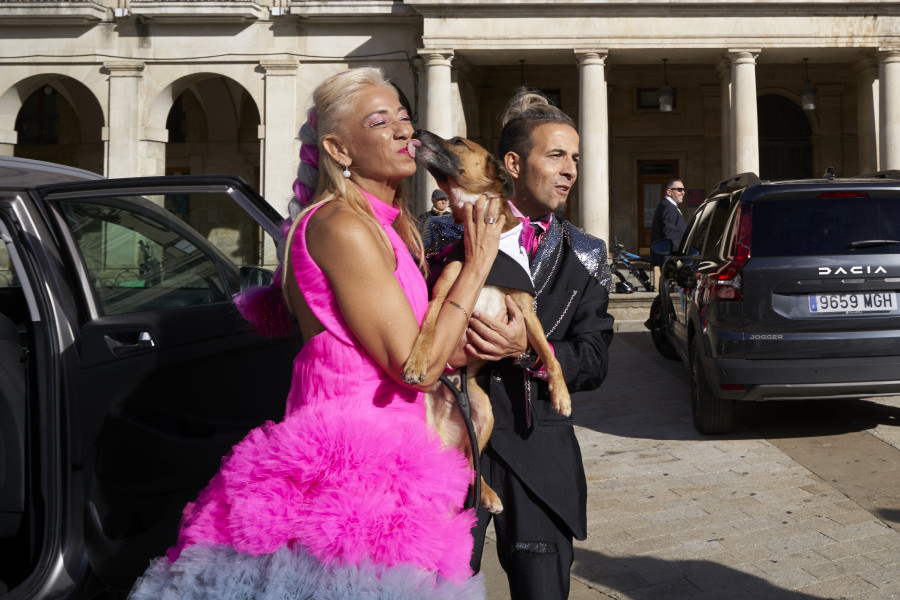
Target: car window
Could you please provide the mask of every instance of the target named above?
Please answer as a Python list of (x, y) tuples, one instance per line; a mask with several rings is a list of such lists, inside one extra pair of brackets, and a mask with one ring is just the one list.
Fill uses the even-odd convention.
[[(16, 323), (22, 323), (27, 319), (28, 315), (22, 283), (15, 270), (12, 258), (6, 244), (0, 240), (0, 314), (12, 319)], [(4, 234), (5, 225), (0, 221), (0, 235)]]
[(707, 202), (701, 206), (695, 214), (694, 218), (689, 226), (687, 234), (682, 244), (682, 253), (687, 256), (698, 255), (702, 252), (704, 244), (710, 224), (710, 217), (715, 208), (715, 202)]
[(273, 239), (248, 212), (227, 194), (215, 192), (204, 192), (190, 191), (182, 193), (171, 193), (149, 196), (154, 202), (189, 225), (209, 242), (217, 248), (233, 263), (239, 267), (256, 267), (274, 271), (278, 264), (275, 251), (275, 243)]
[(240, 267), (256, 267), (260, 273), (274, 271), (277, 262), (273, 238), (227, 193), (211, 192), (207, 193), (171, 193), (149, 196), (118, 196), (60, 199), (59, 207), (81, 259), (92, 302), (98, 315), (111, 315), (226, 301), (240, 288)]
[(10, 256), (5, 244), (0, 243), (0, 288), (4, 288), (11, 287), (15, 278)]
[(734, 211), (732, 209), (734, 203), (729, 195), (718, 199), (714, 211), (709, 219), (710, 223), (705, 247), (702, 254), (709, 257), (725, 258), (729, 252), (730, 248), (730, 239), (732, 219)]
[(77, 201), (64, 201), (59, 204), (80, 255), (99, 315), (106, 316), (225, 301), (230, 300), (229, 285), (221, 273), (214, 257), (205, 252), (192, 241), (171, 228), (171, 224), (153, 218), (152, 214), (130, 210), (127, 206)]
[(797, 197), (790, 197), (755, 200), (753, 208), (752, 244), (753, 256), (798, 256), (900, 253), (900, 243), (889, 243), (893, 241), (900, 242), (900, 197)]

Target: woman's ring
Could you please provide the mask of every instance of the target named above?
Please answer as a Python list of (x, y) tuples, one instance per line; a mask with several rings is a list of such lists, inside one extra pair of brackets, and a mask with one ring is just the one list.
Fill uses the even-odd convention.
[(496, 218), (494, 217), (489, 217), (486, 222), (488, 223), (486, 224), (493, 224), (496, 222)]

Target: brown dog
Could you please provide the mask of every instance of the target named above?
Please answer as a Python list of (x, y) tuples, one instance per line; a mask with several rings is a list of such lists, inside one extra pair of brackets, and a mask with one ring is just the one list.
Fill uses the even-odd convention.
[[(481, 146), (464, 138), (443, 139), (427, 131), (418, 130), (413, 138), (414, 156), (433, 176), (442, 190), (448, 194), (451, 209), (457, 222), (462, 221), (465, 203), (473, 203), (484, 194), (493, 202), (500, 201), (500, 214), (506, 214), (505, 231), (512, 229), (520, 223), (512, 213), (507, 200), (514, 195), (513, 182), (501, 163)], [(542, 327), (533, 309), (533, 295), (523, 290), (485, 286), (480, 293), (474, 310), (493, 316), (505, 310), (505, 295), (511, 296), (523, 314), (529, 344), (546, 367), (553, 409), (565, 416), (571, 415), (571, 401), (559, 363), (554, 356)], [(457, 261), (446, 264), (432, 290), (432, 296), (421, 331), (404, 366), (404, 381), (415, 385), (424, 379), (437, 316), (463, 265)], [(472, 450), (462, 416), (455, 408), (455, 399), (440, 381), (427, 395), (428, 418), (445, 443), (463, 448), (472, 461)], [(494, 421), (488, 394), (475, 383), (475, 376), (486, 361), (476, 361), (468, 365), (467, 381), (479, 456), (490, 436)], [(482, 481), (481, 505), (496, 514), (502, 510), (502, 504), (496, 493)]]

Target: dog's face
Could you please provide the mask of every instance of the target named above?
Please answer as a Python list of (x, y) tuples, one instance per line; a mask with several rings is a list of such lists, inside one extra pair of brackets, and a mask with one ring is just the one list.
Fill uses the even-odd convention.
[(459, 137), (446, 140), (428, 131), (419, 130), (414, 134), (415, 157), (432, 175), (441, 189), (449, 195), (451, 209), (455, 216), (459, 215), (465, 203), (474, 203), (480, 195), (486, 194), (507, 199), (514, 197), (514, 183), (500, 161), (478, 144), (467, 139)]

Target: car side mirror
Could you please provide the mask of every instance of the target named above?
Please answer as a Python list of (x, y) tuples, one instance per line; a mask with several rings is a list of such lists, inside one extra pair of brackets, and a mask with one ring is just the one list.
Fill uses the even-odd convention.
[(245, 290), (251, 287), (258, 286), (270, 286), (274, 281), (274, 273), (270, 270), (254, 266), (242, 266), (239, 271), (240, 281), (240, 289)]
[(651, 245), (651, 249), (653, 253), (662, 256), (668, 256), (672, 254), (674, 250), (674, 245), (671, 239), (663, 239), (655, 242)]

